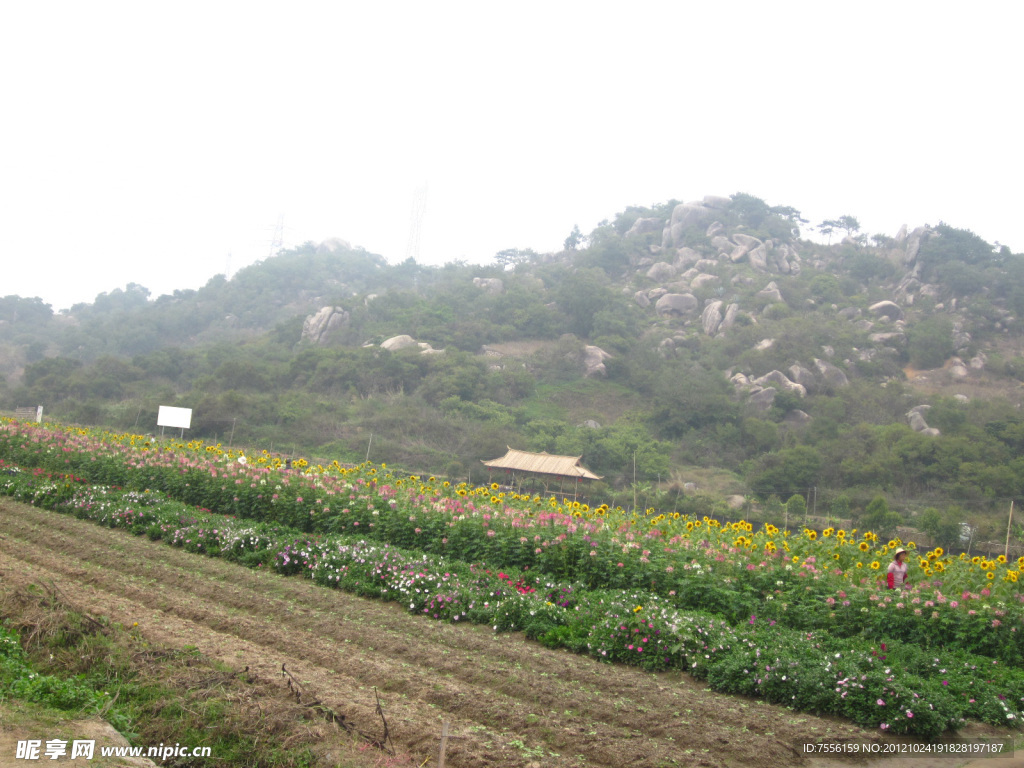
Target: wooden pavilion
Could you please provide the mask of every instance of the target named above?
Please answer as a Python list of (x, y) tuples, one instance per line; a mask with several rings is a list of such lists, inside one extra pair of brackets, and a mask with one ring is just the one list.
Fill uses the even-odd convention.
[(573, 482), (573, 498), (575, 499), (582, 480), (598, 480), (603, 479), (580, 464), (581, 456), (565, 456), (549, 454), (545, 452), (533, 453), (509, 448), (504, 456), (491, 460), (482, 460), (483, 464), (488, 467), (489, 481), (494, 470), (504, 471), (507, 477), (506, 485), (514, 488), (518, 476), (521, 485), (523, 477), (534, 476), (541, 480), (547, 494), (549, 485), (557, 478), (559, 482), (559, 493), (564, 495), (563, 486), (567, 478)]

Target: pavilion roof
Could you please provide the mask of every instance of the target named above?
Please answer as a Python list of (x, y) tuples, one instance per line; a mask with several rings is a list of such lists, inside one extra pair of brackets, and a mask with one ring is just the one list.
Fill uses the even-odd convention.
[(603, 479), (580, 464), (581, 456), (566, 456), (549, 454), (545, 452), (535, 453), (508, 448), (507, 452), (504, 456), (491, 460), (482, 460), (483, 464), (490, 468), (511, 470), (523, 472), (596, 480)]

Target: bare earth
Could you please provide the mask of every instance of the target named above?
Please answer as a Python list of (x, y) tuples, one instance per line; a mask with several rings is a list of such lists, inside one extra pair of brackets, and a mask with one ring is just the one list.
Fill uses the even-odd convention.
[[(647, 673), (545, 648), (517, 634), (496, 634), (486, 627), (447, 624), (408, 614), (402, 608), (319, 587), (306, 580), (262, 573), (7, 500), (0, 500), (0, 589), (52, 583), (81, 609), (130, 627), (134, 622), (149, 643), (174, 648), (194, 646), (207, 656), (268, 679), (282, 679), (282, 663), (306, 689), (364, 731), (381, 731), (373, 689), (377, 687), (397, 751), (415, 765), (436, 765), (443, 720), (451, 721), (446, 764), (452, 768), (582, 766), (651, 768), (674, 765), (767, 768), (856, 764), (810, 758), (802, 752), (803, 744), (854, 740), (890, 743), (881, 736), (836, 719), (815, 717), (751, 699), (715, 694), (687, 675)], [(963, 759), (919, 759), (873, 760), (872, 766), (961, 766)], [(978, 760), (982, 767), (1024, 766), (1024, 760)]]

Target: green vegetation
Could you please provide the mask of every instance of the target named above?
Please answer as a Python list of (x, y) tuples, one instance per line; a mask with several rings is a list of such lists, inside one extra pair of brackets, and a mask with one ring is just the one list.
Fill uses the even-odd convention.
[[(720, 256), (704, 221), (683, 230), (671, 247), (663, 246), (662, 222), (669, 222), (677, 201), (628, 208), (586, 235), (574, 228), (560, 254), (513, 248), (498, 252), (492, 265), (421, 266), (410, 260), (394, 265), (360, 249), (325, 250), (309, 243), (195, 289), (154, 298), (133, 282), (58, 316), (38, 299), (9, 296), (0, 299), (0, 409), (41, 403), (53, 418), (116, 429), (154, 431), (158, 405), (193, 408), (192, 437), (253, 445), (276, 453), (345, 461), (382, 458), (417, 471), (467, 479), (484, 475), (479, 462), (514, 448), (582, 455), (584, 464), (605, 478), (593, 495), (631, 504), (634, 482), (649, 488), (647, 504), (676, 506), (684, 485), (705, 470), (743, 479), (739, 491), (759, 498), (803, 496), (817, 515), (842, 496), (851, 517), (860, 516), (877, 496), (907, 521), (928, 508), (985, 526), (987, 514), (1024, 494), (1020, 384), (1024, 381), (1019, 313), (1024, 311), (1024, 258), (943, 222), (921, 238), (914, 265), (907, 264), (906, 242), (882, 235), (867, 237), (850, 214), (823, 221), (818, 231), (846, 235), (843, 242), (828, 246), (800, 239), (801, 212), (739, 192), (713, 211), (721, 236), (771, 240), (769, 254), (788, 253), (795, 269), (761, 268)], [(769, 408), (754, 408), (728, 379), (737, 371), (753, 378), (798, 365), (812, 375), (805, 395), (779, 390)], [(903, 369), (939, 369), (957, 354), (965, 361), (984, 353), (968, 403), (952, 400), (953, 387), (914, 389)], [(337, 307), (343, 320), (317, 343), (303, 337), (304, 322), (323, 307)], [(729, 328), (708, 336), (700, 315), (707, 301), (737, 306)], [(697, 305), (691, 314), (658, 314), (653, 290), (692, 294)], [(379, 343), (403, 333), (444, 353), (423, 355), (418, 347), (388, 352)], [(942, 434), (924, 435), (908, 427), (908, 410), (928, 404), (927, 423)], [(895, 298), (906, 315), (901, 321), (877, 318), (868, 307)], [(608, 352), (602, 373), (586, 376), (587, 347)], [(816, 374), (815, 359), (829, 361), (850, 383)], [(674, 277), (656, 280), (647, 273), (659, 260), (671, 265)], [(709, 277), (695, 288), (683, 281), (689, 268)], [(641, 219), (658, 225), (629, 234)], [(774, 281), (778, 295), (762, 289)]]

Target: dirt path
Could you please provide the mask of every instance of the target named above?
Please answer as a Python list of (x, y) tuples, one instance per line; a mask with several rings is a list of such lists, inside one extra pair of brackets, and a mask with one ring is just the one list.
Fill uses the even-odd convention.
[[(819, 718), (752, 700), (716, 694), (686, 675), (657, 675), (544, 648), (516, 634), (496, 634), (484, 627), (446, 624), (408, 614), (398, 606), (362, 599), (303, 580), (262, 573), (21, 504), (0, 499), (0, 580), (15, 586), (52, 582), (82, 609), (137, 628), (151, 642), (174, 647), (195, 646), (206, 655), (240, 668), (247, 666), (263, 678), (281, 678), (282, 663), (310, 691), (366, 731), (380, 731), (373, 690), (377, 687), (398, 749), (434, 766), (443, 720), (451, 720), (447, 764), (453, 768), (559, 766), (630, 767), (691, 766), (824, 766), (805, 758), (802, 744), (836, 740), (879, 739), (879, 735), (833, 719)], [(959, 762), (946, 759), (941, 765), (952, 768)]]

